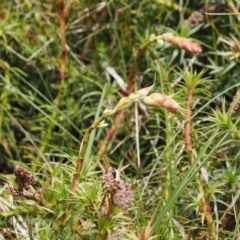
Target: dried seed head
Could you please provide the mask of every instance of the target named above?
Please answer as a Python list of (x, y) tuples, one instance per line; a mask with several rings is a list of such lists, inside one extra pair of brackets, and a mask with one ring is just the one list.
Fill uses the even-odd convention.
[(21, 188), (15, 188), (12, 186), (8, 184), (8, 186), (7, 187), (10, 192), (11, 195), (14, 196), (22, 196), (23, 194), (23, 189)]
[(111, 192), (109, 193), (114, 193), (118, 188), (118, 184), (119, 180), (116, 178), (117, 174), (117, 170), (113, 169), (115, 168), (109, 167), (106, 172), (101, 178), (101, 181), (103, 185), (103, 187), (105, 190)]
[(111, 194), (114, 205), (118, 206), (119, 207), (123, 210), (127, 210), (129, 208), (133, 201), (133, 194), (130, 188), (127, 184), (125, 184), (123, 180), (121, 180), (119, 175), (119, 171), (111, 167), (109, 167), (104, 175), (101, 177), (101, 181), (103, 185), (103, 187), (107, 192)]
[(4, 238), (4, 239), (8, 240), (12, 240), (13, 238), (11, 232), (8, 230), (6, 230), (2, 232), (2, 234)]
[(36, 184), (36, 180), (33, 173), (30, 172), (24, 168), (20, 166), (16, 166), (14, 171), (15, 177), (16, 175), (16, 180), (18, 184), (18, 187), (22, 189), (24, 188), (28, 189), (30, 184), (31, 185), (32, 185)]
[(120, 183), (119, 184), (119, 188), (116, 192), (113, 197), (113, 203), (117, 206), (121, 208), (123, 210), (127, 210), (131, 205), (133, 201), (133, 194), (129, 186), (123, 182), (122, 182)]

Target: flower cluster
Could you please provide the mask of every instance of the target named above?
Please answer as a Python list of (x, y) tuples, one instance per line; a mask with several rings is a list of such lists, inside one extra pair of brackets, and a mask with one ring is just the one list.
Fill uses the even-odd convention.
[(33, 194), (27, 191), (25, 191), (29, 189), (30, 185), (32, 185), (36, 184), (37, 181), (36, 180), (33, 173), (30, 172), (24, 168), (20, 166), (16, 166), (14, 172), (18, 186), (16, 188), (10, 185), (8, 185), (8, 188), (12, 196), (22, 196), (28, 198), (32, 198), (32, 196)]
[(148, 106), (158, 108), (162, 107), (166, 109), (170, 112), (176, 114), (182, 113), (181, 112), (181, 108), (178, 102), (177, 102), (169, 96), (163, 94), (157, 93), (152, 93), (152, 94), (148, 96), (148, 95), (151, 90), (153, 86), (149, 86), (151, 87), (146, 87), (138, 90), (130, 95), (130, 96), (122, 98), (116, 105), (114, 109), (111, 110), (107, 109), (103, 112), (105, 113), (103, 114), (110, 115), (118, 111), (124, 109), (132, 105), (132, 103), (137, 101), (142, 100), (143, 103)]
[(123, 210), (127, 210), (131, 205), (133, 201), (133, 194), (130, 188), (127, 184), (125, 184), (123, 180), (120, 179), (119, 171), (111, 167), (109, 167), (106, 172), (101, 178), (101, 181), (103, 185), (103, 187), (107, 192), (111, 194), (113, 202), (114, 205), (119, 207)]
[(175, 100), (168, 96), (163, 94), (157, 93), (152, 93), (152, 94), (142, 99), (142, 101), (145, 105), (157, 108), (159, 107), (163, 107), (168, 110), (168, 111), (172, 113), (177, 114), (181, 113), (181, 108), (180, 106)]
[(173, 45), (174, 45), (179, 48), (194, 54), (200, 54), (202, 51), (202, 47), (199, 45), (186, 38), (178, 36), (174, 36), (172, 33), (167, 33), (163, 34), (163, 39), (167, 42)]
[(22, 196), (23, 194), (23, 189), (20, 188), (16, 188), (8, 184), (8, 187), (7, 187), (10, 192), (12, 196)]
[(32, 185), (36, 184), (36, 180), (33, 173), (32, 173), (28, 171), (24, 168), (20, 166), (16, 166), (14, 172), (18, 186), (23, 189), (24, 188), (28, 189), (30, 185)]
[(184, 37), (176, 36), (172, 33), (165, 33), (161, 35), (150, 34), (150, 41), (152, 42), (157, 41), (162, 43), (163, 41), (163, 40), (179, 48), (189, 52), (193, 54), (199, 54), (202, 52), (202, 48), (199, 44), (195, 43), (189, 39)]

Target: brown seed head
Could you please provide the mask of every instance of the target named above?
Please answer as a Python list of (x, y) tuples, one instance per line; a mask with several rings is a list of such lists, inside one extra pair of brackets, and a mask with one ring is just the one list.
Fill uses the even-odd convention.
[(110, 167), (109, 167), (106, 172), (101, 178), (101, 181), (103, 185), (103, 188), (113, 194), (118, 188), (118, 180), (116, 178), (116, 170), (114, 168)]
[(127, 184), (126, 185), (122, 179), (121, 181), (118, 170), (115, 169), (111, 167), (109, 167), (104, 175), (101, 177), (101, 181), (103, 185), (103, 187), (109, 194), (110, 192), (114, 205), (115, 205), (119, 207), (123, 210), (127, 210), (129, 208), (133, 201), (133, 194), (130, 188)]
[(11, 232), (8, 230), (6, 230), (2, 232), (2, 234), (4, 238), (4, 239), (8, 240), (12, 240), (13, 238)]
[(113, 203), (117, 206), (121, 208), (122, 210), (126, 211), (131, 205), (133, 201), (133, 194), (129, 186), (123, 182), (122, 182), (120, 183), (119, 184), (119, 188), (116, 192), (113, 197)]
[(23, 194), (23, 189), (21, 188), (15, 188), (12, 186), (8, 184), (8, 186), (7, 187), (10, 192), (11, 195), (14, 196), (22, 196)]
[(24, 188), (28, 189), (30, 184), (31, 185), (37, 184), (35, 183), (37, 182), (36, 180), (33, 173), (30, 172), (24, 168), (20, 166), (16, 166), (14, 171), (15, 177), (16, 175), (16, 180), (18, 184), (18, 187), (23, 189)]

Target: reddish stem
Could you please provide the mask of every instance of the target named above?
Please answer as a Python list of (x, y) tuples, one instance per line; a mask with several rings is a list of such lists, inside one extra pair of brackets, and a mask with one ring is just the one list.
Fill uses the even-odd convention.
[(68, 15), (65, 5), (64, 0), (58, 0), (58, 4), (60, 12), (60, 23), (59, 21), (60, 27), (61, 46), (61, 66), (59, 72), (60, 86), (58, 94), (55, 103), (55, 105), (58, 109), (60, 106), (60, 99), (62, 95), (64, 88), (65, 78), (66, 64), (67, 58), (66, 39), (66, 23), (67, 13)]
[(192, 147), (191, 132), (191, 119), (192, 111), (193, 93), (193, 89), (191, 88), (188, 89), (189, 95), (187, 99), (187, 109), (186, 118), (185, 133), (185, 137), (186, 149), (189, 155), (190, 159), (190, 164), (192, 165), (194, 161), (194, 157), (192, 151)]
[[(135, 68), (135, 63), (131, 63), (130, 68), (130, 72), (128, 76), (128, 82), (127, 89), (125, 93), (125, 96), (129, 96), (133, 89), (134, 84)], [(136, 60), (138, 60), (144, 48), (141, 45), (138, 49), (136, 56)]]
[[(185, 136), (185, 146), (189, 157), (190, 165), (193, 165), (194, 161), (194, 157), (192, 144), (191, 133), (191, 127), (192, 107), (194, 93), (193, 88), (188, 88), (188, 92), (189, 94), (187, 100), (187, 111), (186, 115)], [(199, 193), (203, 196), (201, 200), (201, 209), (204, 214), (205, 214), (205, 218), (209, 231), (209, 232), (210, 237), (214, 237), (215, 229), (213, 221), (212, 216), (211, 208), (209, 204), (209, 200), (210, 196), (206, 196), (201, 179), (200, 180), (199, 175), (196, 175), (196, 179), (198, 190)]]

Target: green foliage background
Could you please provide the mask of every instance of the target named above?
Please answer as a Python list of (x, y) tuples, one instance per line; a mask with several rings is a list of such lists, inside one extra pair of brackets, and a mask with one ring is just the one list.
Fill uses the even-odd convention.
[[(23, 215), (24, 222), (32, 226), (32, 230), (24, 224), (22, 232), (18, 229), (15, 234), (20, 240), (27, 231), (31, 239), (94, 239), (102, 229), (107, 229), (110, 239), (151, 239), (140, 237), (143, 230), (149, 225), (152, 230), (151, 235), (163, 239), (196, 239), (208, 232), (201, 208), (201, 195), (197, 190), (195, 176), (200, 172), (203, 179), (205, 169), (208, 180), (203, 182), (204, 194), (208, 196), (217, 230), (214, 239), (235, 239), (239, 233), (239, 178), (240, 174), (239, 157), (239, 111), (232, 115), (228, 110), (239, 101), (233, 99), (240, 86), (239, 54), (240, 50), (240, 15), (233, 13), (231, 7), (232, 2), (239, 9), (239, 1), (184, 1), (181, 7), (178, 1), (151, 1), (147, 0), (135, 1), (84, 1), (70, 0), (64, 2), (66, 27), (63, 33), (60, 24), (61, 16), (60, 1), (3, 0), (0, 4), (0, 126), (1, 205), (5, 206), (4, 200), (9, 201), (9, 195), (4, 184), (14, 182), (13, 172), (14, 166), (21, 164), (37, 174), (40, 189), (47, 182), (45, 199), (47, 211), (17, 200), (14, 204), (19, 211), (1, 208), (13, 212), (0, 220), (1, 229), (14, 229), (13, 217)], [(134, 192), (134, 207), (125, 215), (118, 208), (110, 222), (98, 216), (103, 194), (99, 181), (100, 169), (97, 163), (98, 154), (103, 142), (115, 120), (116, 116), (107, 119), (108, 127), (98, 129), (89, 145), (87, 156), (71, 214), (64, 223), (59, 221), (65, 208), (70, 186), (81, 141), (86, 130), (104, 109), (113, 107), (127, 93), (122, 91), (114, 77), (109, 74), (107, 67), (112, 67), (132, 91), (155, 84), (154, 91), (173, 96), (180, 104), (183, 109), (183, 115), (177, 117), (163, 109), (153, 110), (140, 107), (136, 116), (136, 106), (124, 110), (122, 119), (115, 127), (115, 133), (108, 143), (105, 153), (113, 167), (117, 168), (123, 158), (124, 165), (130, 164), (125, 171), (124, 179), (131, 185)], [(192, 166), (184, 146), (184, 129), (188, 86), (183, 74), (191, 68), (198, 72), (204, 70), (202, 78), (209, 78), (195, 89), (191, 136), (193, 143), (193, 151), (196, 161)], [(179, 36), (191, 38), (203, 47), (202, 53), (196, 56), (169, 44), (152, 43), (148, 45), (138, 57), (138, 50), (148, 42), (151, 34), (160, 34), (170, 32)], [(186, 27), (183, 20), (209, 3), (217, 7), (192, 29)], [(134, 84), (131, 86), (131, 74), (134, 65)], [(61, 66), (65, 69), (63, 82), (60, 75)], [(66, 48), (66, 64), (63, 55), (63, 41)], [(38, 216), (39, 227), (33, 227), (36, 220), (34, 216)], [(25, 215), (22, 211), (23, 204), (29, 212)], [(125, 231), (118, 228), (124, 224)], [(137, 166), (140, 155), (141, 165)], [(136, 130), (136, 120), (140, 126)]]

